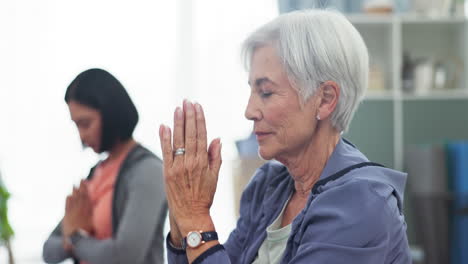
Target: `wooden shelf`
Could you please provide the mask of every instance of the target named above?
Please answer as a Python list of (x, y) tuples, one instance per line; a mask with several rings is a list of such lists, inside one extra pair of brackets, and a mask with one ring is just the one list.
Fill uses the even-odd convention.
[(373, 14), (351, 14), (346, 16), (350, 21), (352, 23), (356, 25), (366, 25), (364, 24), (373, 25), (390, 25), (396, 22), (400, 22), (403, 24), (462, 24), (468, 20), (464, 17), (454, 17), (444, 16), (436, 17), (426, 16), (415, 14), (404, 14), (406, 15), (390, 14), (386, 15), (386, 14), (381, 15)]
[(465, 22), (467, 18), (461, 17), (432, 17), (417, 15), (403, 15), (405, 16), (401, 16), (401, 22), (405, 24), (461, 24)]
[(357, 14), (352, 14), (347, 16), (351, 23), (359, 25), (360, 24), (367, 24), (372, 25), (381, 24), (385, 25), (386, 24), (391, 25), (395, 19), (395, 15), (377, 15)]
[(438, 91), (431, 91), (427, 93), (419, 94), (402, 94), (402, 99), (405, 100), (458, 100), (464, 100), (468, 99), (468, 91), (465, 89), (446, 89), (448, 90)]
[(393, 100), (394, 98), (392, 91), (367, 91), (364, 100)]

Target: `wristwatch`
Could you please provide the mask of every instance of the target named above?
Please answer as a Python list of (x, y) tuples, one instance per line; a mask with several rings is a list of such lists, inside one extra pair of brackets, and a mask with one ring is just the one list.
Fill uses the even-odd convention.
[(209, 241), (218, 240), (218, 236), (216, 231), (210, 231), (206, 232), (200, 231), (192, 231), (188, 233), (186, 237), (182, 239), (182, 247), (185, 251), (187, 247), (192, 248), (196, 248), (205, 243)]

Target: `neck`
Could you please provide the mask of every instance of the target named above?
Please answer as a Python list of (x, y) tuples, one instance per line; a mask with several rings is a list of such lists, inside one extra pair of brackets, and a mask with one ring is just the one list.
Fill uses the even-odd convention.
[(108, 159), (111, 160), (115, 158), (120, 156), (122, 153), (127, 151), (136, 144), (136, 141), (132, 138), (129, 139), (124, 141), (120, 141), (115, 144), (109, 152), (109, 154)]
[(305, 199), (307, 199), (314, 185), (319, 179), (322, 172), (328, 160), (332, 154), (340, 138), (340, 133), (338, 132), (330, 125), (323, 124), (322, 126), (318, 125), (315, 133), (309, 143), (296, 154), (289, 157), (277, 159), (284, 164), (288, 169), (295, 182), (295, 194)]

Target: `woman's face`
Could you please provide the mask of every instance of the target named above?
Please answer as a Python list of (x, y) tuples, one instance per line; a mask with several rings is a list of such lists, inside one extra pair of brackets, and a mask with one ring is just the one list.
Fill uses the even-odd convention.
[(249, 75), (249, 84), (251, 87), (251, 92), (245, 115), (247, 119), (254, 121), (254, 129), (259, 145), (259, 153), (262, 158), (267, 159), (276, 159), (281, 161), (285, 158), (299, 155), (305, 149), (312, 138), (316, 125), (316, 116), (318, 101), (316, 96), (311, 96), (304, 105), (301, 106), (297, 91), (293, 88), (273, 47), (269, 46), (265, 46), (256, 49), (252, 57), (251, 68)]
[(80, 138), (83, 144), (92, 148), (94, 152), (99, 153), (101, 141), (102, 125), (102, 120), (100, 112), (92, 108), (72, 100), (68, 104), (69, 109), (71, 118), (77, 126), (79, 132)]

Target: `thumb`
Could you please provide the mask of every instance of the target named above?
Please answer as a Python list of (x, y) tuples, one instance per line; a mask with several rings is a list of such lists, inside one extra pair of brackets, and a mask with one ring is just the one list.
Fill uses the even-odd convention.
[(220, 139), (221, 138), (217, 138), (212, 141), (208, 149), (208, 155), (210, 171), (211, 170), (216, 174), (214, 175), (218, 175), (221, 165), (222, 161), (221, 154), (221, 149), (222, 145)]

